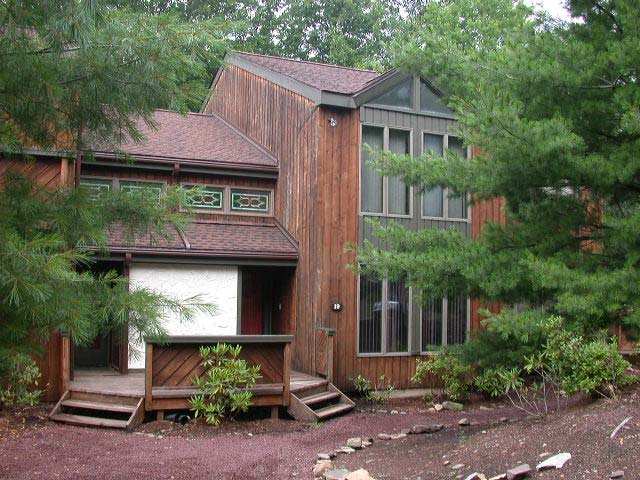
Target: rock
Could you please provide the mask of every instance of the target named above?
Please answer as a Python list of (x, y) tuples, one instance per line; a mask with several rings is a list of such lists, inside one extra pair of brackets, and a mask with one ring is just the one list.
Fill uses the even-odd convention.
[(437, 412), (435, 411), (437, 410), (433, 407), (431, 407), (427, 410), (431, 413)]
[(408, 435), (412, 433), (412, 429), (411, 429), (406, 428), (401, 430), (401, 433)]
[(528, 464), (521, 464), (511, 469), (507, 470), (506, 475), (507, 480), (513, 480), (525, 477), (533, 471)]
[(446, 466), (450, 464), (451, 462), (449, 460), (445, 460), (443, 463), (444, 466)]
[(348, 474), (345, 480), (373, 480), (368, 471), (364, 469), (359, 469), (357, 470), (352, 472)]
[(470, 425), (470, 421), (466, 418), (463, 418), (459, 420), (458, 423), (459, 426), (468, 426)]
[(414, 425), (411, 430), (415, 434), (421, 434), (434, 433), (439, 431), (443, 429), (445, 425), (439, 424), (434, 424), (430, 425)]
[(501, 473), (503, 474), (500, 474), (490, 478), (489, 480), (502, 480), (506, 479), (506, 473)]
[(368, 436), (366, 437), (362, 437), (363, 442), (367, 442), (372, 444), (374, 441), (373, 437)]
[(548, 453), (550, 452), (544, 452), (538, 455), (540, 456), (538, 457), (542, 458), (546, 457), (552, 454)]
[(359, 449), (362, 448), (362, 438), (360, 437), (352, 437), (347, 440), (347, 447), (355, 449)]
[(506, 423), (510, 420), (506, 417), (501, 417), (499, 420), (499, 422), (504, 423)]
[(493, 409), (493, 408), (482, 405), (478, 408), (481, 410), (488, 411), (492, 411)]
[(391, 409), (390, 414), (395, 415), (399, 414), (399, 411), (397, 410), (392, 410)]
[(464, 467), (466, 465), (462, 464), (456, 464), (450, 467), (452, 468), (450, 469), (454, 470), (458, 470)]
[(363, 440), (362, 445), (362, 447), (367, 447), (371, 446), (373, 442)]
[(394, 434), (390, 436), (391, 440), (395, 440), (407, 437), (407, 435), (402, 433), (397, 433), (399, 434)]
[(375, 411), (378, 413), (385, 413), (385, 415), (388, 411), (385, 409), (379, 409)]
[(335, 470), (330, 470), (325, 472), (324, 475), (325, 480), (346, 480), (347, 475), (349, 475), (349, 470), (343, 469), (333, 469)]
[(314, 477), (320, 477), (327, 471), (332, 469), (333, 465), (331, 461), (323, 461), (316, 463), (313, 468), (313, 473)]
[(334, 457), (335, 457), (335, 453), (333, 452), (329, 454), (323, 453), (321, 453), (317, 454), (318, 461), (319, 460), (329, 460)]
[(353, 453), (356, 451), (355, 449), (347, 446), (348, 447), (342, 447), (336, 450), (336, 453), (344, 453), (348, 454)]
[(464, 407), (463, 404), (455, 402), (449, 401), (444, 401), (446, 402), (442, 402), (442, 408), (447, 410), (454, 411), (462, 411)]
[(541, 471), (551, 469), (558, 469), (562, 468), (567, 461), (571, 459), (571, 453), (561, 453), (548, 458), (536, 466), (536, 471)]
[(384, 433), (381, 433), (377, 435), (380, 440), (389, 440), (391, 439), (391, 435)]
[(620, 470), (619, 470), (612, 472), (609, 477), (611, 479), (616, 479), (624, 477), (624, 471)]
[(470, 474), (463, 480), (480, 480), (480, 475), (478, 472), (474, 472)]
[(432, 407), (436, 410), (434, 411), (441, 411), (443, 409), (443, 405), (441, 404), (434, 404), (434, 407)]

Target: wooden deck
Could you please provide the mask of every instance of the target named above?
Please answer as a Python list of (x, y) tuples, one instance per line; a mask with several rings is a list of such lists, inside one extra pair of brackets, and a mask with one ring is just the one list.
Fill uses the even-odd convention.
[[(74, 379), (70, 384), (71, 390), (93, 393), (134, 397), (140, 398), (145, 396), (145, 376), (144, 372), (136, 372), (122, 375), (117, 372), (109, 370), (84, 370), (76, 369)], [(322, 385), (326, 383), (326, 379), (320, 377), (316, 377), (301, 372), (291, 371), (290, 390), (292, 393)]]

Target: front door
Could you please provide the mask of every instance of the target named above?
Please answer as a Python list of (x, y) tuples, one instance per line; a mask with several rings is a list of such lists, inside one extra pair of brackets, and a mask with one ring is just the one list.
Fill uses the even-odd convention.
[(243, 335), (261, 335), (265, 333), (265, 310), (264, 305), (265, 289), (263, 283), (263, 276), (259, 270), (243, 269), (242, 274), (242, 287), (241, 291), (242, 295), (241, 306), (241, 324), (240, 333)]

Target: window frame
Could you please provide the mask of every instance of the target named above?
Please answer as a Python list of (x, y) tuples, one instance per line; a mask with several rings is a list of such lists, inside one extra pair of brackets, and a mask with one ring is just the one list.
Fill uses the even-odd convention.
[(409, 214), (397, 214), (389, 213), (389, 204), (388, 200), (389, 186), (388, 181), (390, 176), (386, 175), (382, 176), (382, 212), (366, 212), (362, 210), (362, 148), (363, 127), (383, 128), (383, 151), (389, 151), (389, 131), (393, 130), (409, 132), (409, 155), (413, 156), (414, 152), (413, 143), (414, 145), (414, 131), (412, 128), (400, 127), (364, 122), (360, 122), (359, 139), (359, 146), (360, 152), (359, 156), (358, 187), (358, 208), (360, 216), (370, 216), (396, 218), (413, 218), (414, 214), (414, 189), (413, 185), (409, 185)]
[[(273, 216), (273, 207), (274, 193), (273, 189), (254, 187), (235, 186), (227, 185), (225, 194), (227, 198), (226, 203), (227, 209), (225, 213), (230, 215), (249, 216)], [(231, 208), (232, 202), (232, 190), (238, 190), (250, 192), (253, 191), (258, 192), (267, 193), (268, 197), (268, 211), (250, 211), (234, 210)]]
[[(438, 349), (428, 350), (423, 350), (423, 323), (422, 318), (424, 307), (423, 303), (419, 306), (419, 324), (418, 328), (419, 332), (418, 343), (419, 341), (419, 355), (428, 355), (439, 354), (440, 352), (439, 348), (448, 345), (447, 340), (448, 305), (448, 297), (444, 297), (441, 299), (442, 305), (442, 345), (433, 345)], [(468, 295), (466, 298), (466, 326), (465, 343), (469, 340), (471, 332), (471, 299)]]
[(407, 285), (409, 292), (407, 317), (408, 315), (407, 342), (407, 352), (390, 352), (386, 351), (387, 333), (386, 329), (388, 317), (385, 305), (388, 301), (388, 289), (389, 279), (379, 280), (382, 282), (381, 289), (382, 304), (381, 323), (381, 334), (380, 338), (381, 346), (380, 352), (360, 352), (360, 296), (361, 276), (360, 273), (357, 277), (356, 319), (356, 357), (380, 357), (411, 356), (415, 355), (412, 348), (413, 324), (413, 289)]
[[(443, 187), (442, 190), (443, 197), (442, 216), (430, 216), (424, 214), (424, 200), (425, 192), (420, 192), (420, 218), (423, 220), (432, 220), (465, 223), (472, 223), (471, 215), (472, 211), (470, 201), (470, 194), (466, 195), (467, 218), (449, 217), (449, 195), (448, 197), (449, 187)], [(424, 139), (425, 134), (441, 136), (443, 139), (443, 151), (448, 149), (449, 141), (449, 137), (460, 138), (458, 135), (423, 129), (421, 132), (421, 138), (420, 145), (421, 155), (425, 154)], [(467, 160), (471, 160), (471, 155), (472, 151), (470, 146), (465, 146), (466, 152)]]
[(121, 182), (142, 183), (147, 183), (157, 185), (161, 187), (161, 192), (165, 189), (167, 185), (167, 181), (163, 180), (150, 180), (133, 178), (125, 177), (111, 177), (103, 175), (98, 176), (86, 175), (80, 175), (80, 184), (84, 180), (93, 181), (91, 180), (99, 181), (110, 182), (112, 186), (112, 191), (120, 191)]
[(189, 182), (187, 183), (180, 183), (179, 185), (186, 189), (190, 187), (195, 187), (214, 188), (222, 190), (222, 205), (220, 209), (210, 208), (205, 207), (191, 206), (191, 209), (196, 212), (219, 214), (224, 213), (226, 208), (227, 197), (226, 186), (222, 185), (215, 184), (199, 183)]

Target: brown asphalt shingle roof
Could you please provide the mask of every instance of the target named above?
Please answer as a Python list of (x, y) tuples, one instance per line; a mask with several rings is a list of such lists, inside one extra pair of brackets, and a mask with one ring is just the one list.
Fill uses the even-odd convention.
[(243, 52), (234, 52), (234, 55), (275, 72), (289, 77), (319, 90), (343, 94), (352, 95), (363, 89), (368, 83), (372, 82), (382, 75), (378, 72), (344, 67), (320, 63), (289, 59)]
[(206, 257), (223, 257), (281, 259), (297, 259), (298, 251), (297, 247), (277, 225), (270, 224), (226, 223), (203, 220), (196, 220), (186, 228), (183, 236), (172, 228), (167, 239), (159, 238), (151, 239), (149, 235), (130, 241), (121, 226), (115, 225), (110, 228), (108, 235), (107, 248), (112, 251), (119, 251), (166, 255), (192, 255)]
[[(141, 120), (137, 126), (145, 138), (142, 144), (127, 142), (118, 148), (134, 156), (152, 157), (169, 161), (186, 161), (214, 166), (218, 165), (230, 168), (277, 167), (277, 160), (269, 153), (218, 116), (210, 114), (189, 113), (184, 115), (168, 110), (158, 110), (152, 115), (158, 129), (152, 129)], [(100, 153), (112, 153), (112, 150), (96, 148), (95, 155), (100, 157)]]

